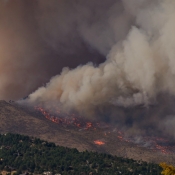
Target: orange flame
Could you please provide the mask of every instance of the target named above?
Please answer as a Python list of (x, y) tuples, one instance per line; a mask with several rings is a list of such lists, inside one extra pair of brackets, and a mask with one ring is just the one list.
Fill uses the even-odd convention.
[[(83, 120), (81, 117), (82, 116), (76, 116), (76, 114), (61, 113), (63, 112), (57, 107), (55, 116), (53, 115), (48, 111), (39, 106), (36, 106), (35, 109), (36, 110), (41, 112), (45, 117), (47, 119), (55, 123), (63, 125), (69, 125), (78, 127), (81, 130), (97, 130), (95, 129), (101, 127), (101, 123), (92, 123), (88, 121)], [(175, 150), (175, 145), (168, 145), (168, 140), (163, 138), (149, 137), (143, 137), (143, 139), (146, 143), (148, 141), (152, 144), (148, 147), (151, 149), (156, 151), (156, 150), (161, 152), (164, 154), (169, 154), (173, 152), (174, 154)], [(117, 135), (116, 137), (121, 141), (129, 142), (133, 142), (133, 138), (127, 137), (125, 137), (125, 134), (121, 131), (117, 129), (117, 130), (115, 129), (117, 133)], [(94, 143), (94, 144), (98, 145), (102, 145), (106, 144), (104, 142), (99, 140), (95, 140)], [(111, 133), (108, 131), (107, 133), (107, 131), (103, 134), (106, 136)], [(167, 143), (167, 145), (161, 145), (161, 143), (159, 142)], [(138, 146), (141, 144), (137, 144)], [(102, 125), (103, 127), (103, 124)]]
[(97, 140), (93, 142), (97, 145), (104, 145), (105, 143), (103, 141)]
[[(45, 117), (46, 118), (51, 121), (58, 124), (73, 125), (79, 128), (82, 128), (88, 130), (86, 129), (91, 129), (96, 130), (96, 127), (95, 126), (99, 124), (92, 124), (91, 122), (87, 122), (83, 120), (81, 120), (81, 117), (77, 116), (77, 118), (75, 114), (68, 115), (70, 114), (65, 114), (67, 115), (63, 117), (57, 117), (52, 115), (44, 109), (42, 107), (36, 106), (35, 109), (36, 110), (41, 112)], [(58, 116), (60, 115), (58, 114), (61, 114), (60, 110), (56, 109), (58, 110), (56, 111)]]

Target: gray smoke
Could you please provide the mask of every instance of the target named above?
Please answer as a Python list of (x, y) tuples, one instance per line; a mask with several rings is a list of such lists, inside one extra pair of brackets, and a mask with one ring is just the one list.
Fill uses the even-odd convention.
[[(63, 6), (61, 12), (56, 8), (58, 18), (64, 15), (63, 20), (59, 29), (61, 34), (71, 35), (72, 39), (69, 44), (73, 46), (75, 34), (71, 34), (74, 26), (79, 35), (91, 46), (96, 49), (107, 58), (106, 61), (98, 66), (94, 66), (92, 62), (83, 66), (79, 66), (75, 69), (64, 68), (60, 75), (53, 77), (46, 87), (42, 87), (30, 95), (30, 101), (35, 101), (39, 100), (44, 101), (56, 100), (68, 108), (73, 108), (79, 111), (87, 111), (93, 109), (94, 107), (108, 103), (124, 106), (132, 106), (140, 104), (149, 105), (158, 93), (167, 92), (174, 94), (174, 70), (174, 59), (175, 53), (174, 48), (175, 40), (174, 35), (175, 23), (173, 19), (175, 4), (173, 1), (140, 1), (136, 0), (131, 3), (127, 1), (107, 2), (101, 4), (89, 1), (82, 4), (80, 0), (73, 3), (58, 1)], [(42, 8), (54, 5), (49, 2), (42, 1)], [(53, 32), (50, 37), (56, 38), (58, 36)], [(68, 18), (62, 11), (69, 12)], [(108, 6), (107, 10), (104, 9)]]
[(72, 21), (68, 12), (64, 10), (64, 3), (60, 1), (52, 1), (10, 0), (6, 1), (2, 0), (0, 2), (0, 78), (1, 82), (0, 87), (0, 98), (8, 100), (11, 99), (16, 100), (25, 96), (26, 96), (47, 82), (53, 76), (60, 73), (60, 72), (64, 66), (75, 67), (80, 64), (84, 64), (91, 61), (98, 64), (98, 63), (103, 61), (105, 57), (103, 56), (97, 51), (87, 44), (80, 38)]

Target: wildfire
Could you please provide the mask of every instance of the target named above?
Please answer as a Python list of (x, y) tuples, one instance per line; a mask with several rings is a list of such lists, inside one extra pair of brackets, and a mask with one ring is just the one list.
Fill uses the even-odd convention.
[(139, 141), (138, 143), (137, 137), (126, 137), (124, 133), (120, 131), (117, 131), (117, 138), (121, 141), (129, 142), (134, 143), (138, 146), (144, 147), (148, 147), (146, 148), (154, 150), (157, 151), (159, 151), (164, 154), (168, 154), (175, 153), (175, 144), (172, 145), (169, 141), (169, 140), (163, 138), (153, 137), (141, 137), (140, 143)]
[[(36, 110), (43, 114), (45, 117), (47, 119), (55, 123), (68, 126), (73, 126), (79, 128), (79, 131), (83, 130), (87, 130), (91, 129), (92, 130), (96, 130), (96, 128), (101, 128), (105, 129), (107, 128), (111, 128), (111, 131), (105, 131), (104, 135), (106, 136), (110, 134), (112, 132), (116, 132), (116, 137), (121, 141), (135, 143), (137, 146), (146, 147), (153, 150), (157, 150), (163, 153), (164, 154), (168, 154), (175, 153), (175, 144), (169, 143), (168, 139), (153, 137), (141, 137), (141, 139), (138, 143), (137, 137), (129, 137), (125, 136), (125, 133), (121, 131), (116, 128), (112, 130), (112, 126), (109, 127), (109, 125), (104, 127), (104, 123), (94, 123), (87, 121), (86, 121), (81, 117), (74, 114), (70, 114), (64, 113), (57, 108), (55, 111), (56, 111), (56, 114), (52, 114), (41, 107), (38, 106), (34, 108)], [(104, 142), (99, 140), (95, 140), (94, 143), (94, 144), (99, 145), (103, 145), (106, 143)]]
[(53, 115), (54, 114), (51, 114), (41, 107), (37, 106), (36, 105), (35, 110), (36, 110), (42, 113), (45, 117), (47, 119), (55, 123), (65, 125), (70, 125), (75, 126), (81, 129), (88, 130), (86, 129), (91, 129), (96, 130), (96, 127), (100, 125), (98, 124), (100, 123), (94, 124), (91, 122), (84, 121), (80, 116), (77, 116), (74, 114), (69, 115), (71, 114), (62, 113), (58, 108), (56, 111), (57, 114)]
[(159, 145), (156, 145), (156, 149), (159, 150), (164, 154), (168, 154), (168, 151), (165, 149), (167, 148)]
[(93, 144), (99, 145), (100, 145), (100, 146), (105, 144), (105, 142), (98, 140), (97, 140), (93, 142), (95, 143)]

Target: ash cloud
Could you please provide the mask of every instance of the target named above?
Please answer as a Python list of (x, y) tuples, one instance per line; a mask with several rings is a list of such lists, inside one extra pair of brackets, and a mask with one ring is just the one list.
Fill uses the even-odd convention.
[[(1, 37), (0, 41), (1, 75), (0, 97), (7, 99), (12, 98), (17, 99), (30, 93), (29, 98), (25, 101), (30, 104), (42, 104), (49, 107), (52, 103), (61, 105), (64, 110), (74, 110), (86, 116), (97, 116), (97, 114), (102, 114), (115, 121), (121, 125), (131, 133), (150, 130), (150, 134), (156, 130), (162, 132), (162, 127), (165, 127), (168, 134), (173, 136), (172, 132), (168, 129), (167, 125), (172, 121), (174, 123), (173, 117), (165, 117), (175, 112), (170, 107), (174, 104), (174, 100), (170, 100), (175, 93), (174, 87), (175, 85), (175, 23), (174, 19), (175, 13), (175, 2), (171, 0), (161, 1), (163, 0), (134, 0), (131, 2), (127, 0), (105, 0), (102, 2), (98, 0), (90, 0), (86, 2), (79, 0), (70, 1), (68, 0), (38, 0), (34, 1), (10, 0), (1, 2), (1, 14), (0, 29)], [(164, 111), (150, 107), (154, 104), (163, 107)], [(169, 107), (166, 102), (168, 100), (172, 102)], [(143, 109), (138, 108), (140, 105), (145, 106)], [(166, 97), (163, 101), (162, 94)]]

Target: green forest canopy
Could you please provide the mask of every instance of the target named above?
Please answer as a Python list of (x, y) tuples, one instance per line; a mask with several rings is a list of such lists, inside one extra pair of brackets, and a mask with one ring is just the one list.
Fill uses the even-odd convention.
[(70, 175), (90, 174), (97, 175), (95, 174), (104, 175), (112, 175), (110, 174), (116, 175), (120, 174), (125, 175), (134, 175), (138, 174), (147, 175), (156, 175), (161, 174), (162, 169), (159, 165), (136, 160), (119, 157), (106, 154), (105, 153), (89, 152), (88, 151), (80, 152), (76, 149), (72, 149), (60, 146), (57, 146), (53, 143), (41, 140), (37, 138), (15, 134), (8, 133), (6, 134), (0, 134), (0, 170), (5, 170), (9, 171), (16, 170), (16, 174), (19, 174), (23, 172), (36, 173), (41, 174), (46, 171), (50, 171), (54, 174), (59, 173), (62, 175), (72, 174)]

